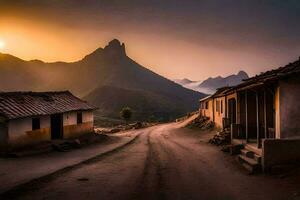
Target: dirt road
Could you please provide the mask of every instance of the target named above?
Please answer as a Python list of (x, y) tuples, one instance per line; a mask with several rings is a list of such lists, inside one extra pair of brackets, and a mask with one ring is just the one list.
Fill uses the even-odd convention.
[(218, 148), (207, 143), (209, 133), (202, 133), (183, 128), (180, 128), (178, 124), (174, 123), (147, 128), (140, 134), (139, 138), (129, 145), (109, 155), (104, 156), (93, 162), (81, 165), (73, 169), (52, 177), (44, 181), (34, 183), (28, 187), (16, 191), (9, 199), (122, 199), (201, 199), (205, 200), (248, 199), (270, 199), (274, 200), (279, 199), (300, 199), (300, 194), (299, 179), (298, 181), (290, 177), (281, 178), (261, 175), (257, 176), (250, 176), (235, 162), (234, 158), (221, 152)]

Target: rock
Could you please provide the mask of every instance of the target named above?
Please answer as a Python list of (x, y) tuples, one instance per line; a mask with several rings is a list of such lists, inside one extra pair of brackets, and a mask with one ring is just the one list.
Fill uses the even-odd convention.
[[(229, 145), (230, 143), (230, 131), (226, 130), (222, 130), (224, 131), (217, 132), (209, 141), (209, 143), (214, 144), (218, 146), (220, 146)], [(228, 152), (229, 152), (229, 151), (226, 146), (226, 151), (224, 148), (223, 151)]]
[(111, 133), (116, 133), (121, 131), (121, 129), (119, 128), (113, 128), (108, 132)]
[(226, 145), (222, 147), (221, 151), (226, 152), (230, 152), (230, 147), (227, 145)]
[(143, 127), (143, 124), (140, 122), (136, 122), (138, 123), (135, 123), (134, 127), (135, 129), (139, 129)]
[(210, 130), (214, 128), (214, 122), (210, 121), (209, 118), (205, 117), (202, 117), (200, 116), (196, 118), (190, 122), (187, 126), (187, 127), (194, 128), (200, 128), (202, 130)]
[(75, 148), (80, 148), (81, 147), (81, 143), (79, 139), (75, 139), (72, 143), (72, 146)]

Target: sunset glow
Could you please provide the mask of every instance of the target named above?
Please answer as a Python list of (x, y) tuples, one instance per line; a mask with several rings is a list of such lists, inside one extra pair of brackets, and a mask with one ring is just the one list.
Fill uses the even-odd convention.
[[(26, 60), (38, 59), (47, 62), (63, 61), (72, 62), (79, 60), (99, 47), (104, 47), (112, 38), (117, 38), (126, 44), (127, 54), (139, 63), (156, 72), (170, 79), (181, 78), (188, 78), (194, 80), (201, 80), (219, 75), (224, 76), (236, 73), (243, 68), (250, 76), (283, 64), (299, 57), (299, 36), (300, 30), (297, 25), (298, 17), (289, 18), (289, 13), (297, 12), (292, 4), (287, 13), (283, 12), (274, 19), (273, 12), (259, 12), (257, 18), (250, 18), (245, 15), (249, 10), (261, 6), (256, 3), (237, 4), (234, 12), (224, 4), (217, 1), (203, 1), (201, 6), (198, 1), (180, 1), (174, 6), (161, 2), (149, 5), (142, 3), (133, 4), (126, 1), (115, 4), (108, 1), (105, 5), (94, 3), (82, 5), (76, 1), (61, 1), (53, 3), (41, 1), (36, 4), (29, 6), (25, 3), (7, 3), (0, 4), (0, 37), (7, 43), (0, 48), (4, 52)], [(274, 7), (274, 12), (280, 8)]]
[(0, 0), (0, 199), (99, 200), (173, 200), (197, 199), (212, 200), (218, 199), (259, 200), (300, 200), (300, 94), (300, 52), (300, 0)]
[(4, 41), (0, 39), (0, 48), (1, 50), (5, 48), (5, 42)]

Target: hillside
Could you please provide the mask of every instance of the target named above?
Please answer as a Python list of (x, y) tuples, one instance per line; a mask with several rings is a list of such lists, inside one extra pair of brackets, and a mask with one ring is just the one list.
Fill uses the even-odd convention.
[(125, 45), (120, 43), (118, 40), (113, 40), (104, 48), (99, 48), (79, 61), (68, 63), (64, 62), (46, 63), (38, 60), (30, 61), (25, 61), (10, 55), (4, 54), (0, 54), (0, 90), (5, 91), (28, 90), (38, 91), (53, 90), (69, 90), (75, 94), (93, 103), (99, 107), (97, 115), (113, 117), (118, 117), (120, 109), (124, 106), (132, 107), (134, 111), (136, 119), (147, 119), (152, 115), (158, 119), (162, 119), (166, 120), (174, 118), (194, 110), (198, 108), (198, 99), (203, 97), (204, 94), (187, 89), (159, 75), (140, 65), (126, 55)]

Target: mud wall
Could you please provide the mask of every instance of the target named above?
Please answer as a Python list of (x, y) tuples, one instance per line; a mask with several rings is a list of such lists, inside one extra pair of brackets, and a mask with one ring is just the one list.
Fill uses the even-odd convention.
[(1, 149), (6, 148), (8, 140), (8, 126), (7, 122), (5, 118), (0, 116), (0, 150), (3, 150)]
[(295, 76), (282, 80), (279, 82), (280, 92), (280, 97), (279, 101), (280, 105), (280, 112), (279, 110), (280, 116), (280, 138), (299, 138), (300, 140), (300, 122), (299, 124), (300, 118), (300, 75)]
[[(215, 121), (214, 119), (215, 125), (216, 127), (221, 128), (223, 127), (223, 119), (225, 116), (225, 105), (226, 105), (225, 101), (225, 97), (219, 97), (214, 99), (214, 115)], [(219, 109), (217, 112), (217, 100), (219, 103)], [(222, 110), (221, 108), (222, 106)]]
[(64, 138), (75, 138), (84, 134), (93, 132), (93, 122), (83, 122), (85, 123), (71, 125), (65, 126), (64, 127)]
[(50, 126), (50, 116), (41, 116), (40, 119), (40, 125), (41, 129), (37, 130), (32, 130), (32, 118), (26, 118), (10, 120), (8, 123), (8, 142), (12, 147), (19, 146), (24, 146), (28, 144), (34, 144), (42, 141), (46, 141), (51, 139)]
[(300, 139), (264, 139), (262, 145), (262, 149), (263, 167), (265, 172), (268, 172), (273, 166), (285, 164), (290, 164), (299, 163), (300, 161)]
[[(10, 120), (8, 123), (8, 143), (11, 148), (21, 147), (23, 146), (35, 144), (43, 141), (47, 141), (51, 140), (51, 131), (50, 116), (40, 116), (40, 129), (36, 130), (32, 130), (32, 118), (25, 118)], [(93, 111), (82, 111), (82, 123), (77, 125), (77, 112), (73, 112), (65, 113), (63, 115), (64, 134), (64, 138), (72, 138), (77, 137), (83, 134), (93, 132)]]
[[(202, 109), (201, 110), (201, 115), (207, 117), (209, 117), (212, 122), (213, 118), (213, 100), (211, 99), (209, 100), (208, 100), (204, 102), (203, 101), (204, 105), (204, 108)], [(206, 102), (208, 102), (208, 109), (205, 108), (205, 103)]]
[(91, 133), (92, 132), (94, 127), (93, 120), (93, 112), (91, 111), (83, 111), (82, 114), (82, 122), (81, 124), (77, 124), (77, 112), (73, 112), (65, 113), (63, 117), (63, 124), (64, 122), (63, 132), (64, 138), (74, 138), (87, 133)]

